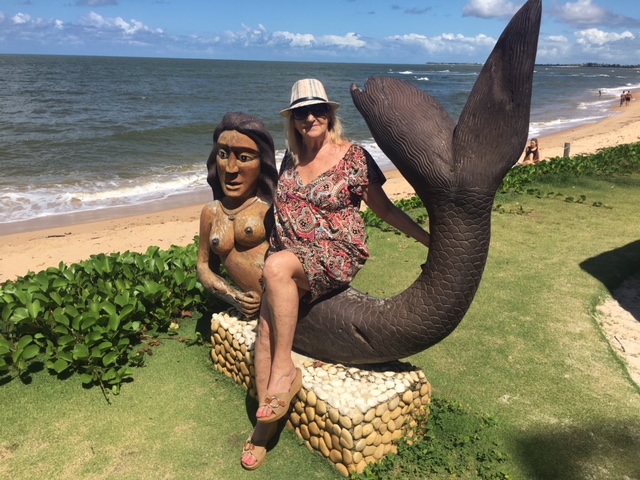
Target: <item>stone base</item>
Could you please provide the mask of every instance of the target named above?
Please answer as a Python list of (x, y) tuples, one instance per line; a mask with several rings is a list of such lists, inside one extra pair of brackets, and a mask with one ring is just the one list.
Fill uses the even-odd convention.
[[(293, 404), (293, 410), (287, 423), (305, 442), (309, 449), (328, 458), (345, 477), (352, 472), (361, 473), (367, 465), (397, 451), (394, 441), (410, 433), (408, 427), (416, 425), (417, 417), (428, 414), (431, 397), (431, 387), (423, 372), (410, 364), (398, 361), (364, 368), (347, 367), (339, 364), (328, 364), (294, 353), (294, 362), (303, 372), (303, 386)], [(238, 319), (233, 309), (224, 313), (214, 314), (211, 323), (213, 349), (211, 354), (217, 369), (239, 384), (244, 385), (252, 396), (256, 397), (253, 359), (257, 320), (247, 321)]]

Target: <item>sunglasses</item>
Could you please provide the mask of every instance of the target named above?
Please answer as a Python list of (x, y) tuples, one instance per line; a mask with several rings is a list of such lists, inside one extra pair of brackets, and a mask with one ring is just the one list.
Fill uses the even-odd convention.
[(325, 104), (317, 104), (313, 105), (296, 108), (292, 110), (292, 115), (295, 120), (303, 120), (307, 119), (310, 114), (317, 118), (324, 118), (328, 116), (329, 110), (329, 106)]

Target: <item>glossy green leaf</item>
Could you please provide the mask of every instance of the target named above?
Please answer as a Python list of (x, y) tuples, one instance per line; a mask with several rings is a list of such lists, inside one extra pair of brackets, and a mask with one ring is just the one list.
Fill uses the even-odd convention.
[(24, 360), (30, 360), (34, 358), (40, 354), (40, 347), (36, 344), (31, 344), (25, 348), (23, 352), (22, 357)]
[(120, 353), (116, 352), (110, 352), (104, 356), (103, 359), (103, 364), (106, 368), (107, 367), (115, 363)]
[(60, 374), (62, 373), (69, 368), (69, 363), (63, 359), (59, 359), (53, 363), (52, 368), (56, 373)]
[(87, 346), (83, 344), (76, 344), (74, 347), (73, 352), (73, 356), (74, 360), (77, 360), (82, 361), (88, 359), (90, 355)]

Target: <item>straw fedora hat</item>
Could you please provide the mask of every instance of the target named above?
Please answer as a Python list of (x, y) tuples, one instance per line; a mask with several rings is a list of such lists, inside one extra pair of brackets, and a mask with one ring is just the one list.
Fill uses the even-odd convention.
[(326, 103), (334, 110), (339, 108), (341, 104), (329, 100), (323, 85), (318, 79), (303, 79), (296, 82), (293, 86), (291, 92), (291, 99), (289, 107), (281, 111), (280, 110), (280, 115), (287, 116), (291, 110), (297, 108), (315, 104)]

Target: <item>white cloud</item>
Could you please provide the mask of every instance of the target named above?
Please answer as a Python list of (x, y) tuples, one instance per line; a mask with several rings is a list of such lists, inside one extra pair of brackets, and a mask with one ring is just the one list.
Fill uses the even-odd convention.
[(323, 36), (319, 37), (319, 44), (330, 47), (347, 48), (353, 48), (357, 49), (365, 47), (368, 44), (360, 38), (356, 33), (348, 33), (343, 36), (331, 35)]
[(483, 18), (489, 18), (511, 16), (516, 13), (518, 9), (523, 5), (521, 3), (517, 5), (510, 1), (506, 0), (470, 0), (468, 4), (463, 9), (463, 16), (473, 16)]
[(87, 27), (94, 27), (99, 30), (114, 31), (120, 31), (127, 35), (134, 35), (141, 32), (160, 34), (164, 33), (162, 29), (154, 29), (149, 27), (134, 19), (129, 22), (126, 21), (120, 17), (112, 18), (106, 18), (94, 12), (90, 12), (80, 20), (80, 25)]
[(74, 4), (77, 6), (87, 6), (96, 7), (107, 6), (118, 5), (118, 4), (117, 0), (79, 0)]
[(412, 34), (390, 37), (387, 39), (397, 44), (402, 44), (419, 47), (432, 54), (459, 54), (472, 55), (476, 54), (482, 56), (487, 55), (491, 48), (495, 45), (496, 39), (490, 37), (482, 34), (474, 37), (469, 37), (459, 34), (446, 33), (438, 36), (432, 37), (416, 34)]
[(604, 22), (604, 21), (610, 14), (607, 10), (593, 3), (593, 0), (578, 0), (573, 3), (569, 2), (560, 7), (560, 15), (563, 20), (569, 23), (582, 24), (599, 24)]
[(592, 0), (578, 0), (574, 2), (568, 2), (552, 11), (561, 19), (569, 24), (578, 25), (584, 25), (631, 26), (640, 26), (640, 21), (632, 18), (616, 14), (612, 11), (598, 5)]
[(19, 25), (24, 24), (31, 22), (31, 18), (29, 14), (18, 13), (11, 19), (14, 23)]
[(577, 43), (588, 47), (592, 45), (602, 46), (610, 43), (617, 42), (621, 40), (632, 39), (636, 38), (632, 33), (627, 31), (620, 34), (612, 32), (605, 32), (596, 28), (592, 28), (576, 32), (575, 34), (578, 38)]
[(275, 43), (283, 43), (288, 44), (293, 47), (311, 47), (315, 45), (316, 41), (314, 35), (308, 34), (296, 34), (288, 32), (274, 32), (273, 37)]

